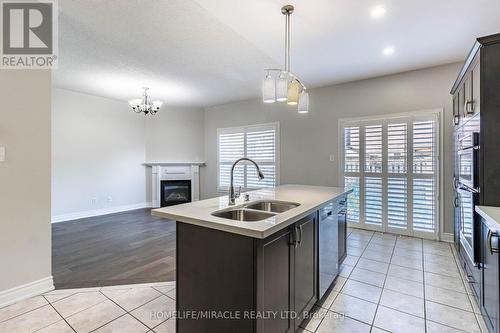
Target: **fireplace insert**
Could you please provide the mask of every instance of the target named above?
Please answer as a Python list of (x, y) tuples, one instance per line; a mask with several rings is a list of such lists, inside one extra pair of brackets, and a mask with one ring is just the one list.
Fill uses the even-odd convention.
[(191, 180), (162, 180), (160, 189), (161, 193), (161, 207), (163, 207), (190, 202), (191, 202)]

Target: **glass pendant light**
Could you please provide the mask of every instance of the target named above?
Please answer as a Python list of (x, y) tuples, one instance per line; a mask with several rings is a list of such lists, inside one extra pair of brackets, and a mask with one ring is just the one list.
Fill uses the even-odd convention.
[(287, 101), (288, 97), (288, 81), (286, 76), (284, 72), (280, 72), (279, 78), (277, 79), (276, 84), (276, 100), (279, 102)]
[(301, 94), (300, 94), (298, 106), (298, 113), (304, 114), (309, 112), (309, 95), (304, 89)]
[(301, 87), (299, 83), (295, 78), (294, 80), (293, 80), (289, 83), (288, 88), (288, 95), (287, 104), (290, 105), (298, 105), (300, 87)]
[[(281, 68), (271, 68), (264, 70), (267, 72), (266, 77), (263, 81), (262, 85), (263, 103), (283, 102), (286, 101), (288, 105), (297, 106), (299, 103), (298, 110), (299, 113), (309, 113), (309, 94), (305, 91), (306, 87), (301, 79), (291, 71), (290, 40), (291, 42), (291, 15), (294, 11), (294, 5), (286, 5), (281, 8), (281, 12), (285, 17), (284, 60), (284, 66)], [(275, 76), (270, 76), (271, 72)]]
[(268, 73), (267, 74), (265, 78), (262, 83), (262, 87), (263, 101), (265, 103), (274, 103), (276, 100), (276, 86), (274, 78)]

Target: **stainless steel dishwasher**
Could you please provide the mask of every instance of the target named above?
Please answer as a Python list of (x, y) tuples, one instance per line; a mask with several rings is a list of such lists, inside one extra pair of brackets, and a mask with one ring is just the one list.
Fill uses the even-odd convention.
[(337, 201), (333, 201), (320, 210), (319, 223), (319, 300), (323, 297), (325, 293), (331, 285), (338, 274), (339, 268), (339, 240), (338, 207)]

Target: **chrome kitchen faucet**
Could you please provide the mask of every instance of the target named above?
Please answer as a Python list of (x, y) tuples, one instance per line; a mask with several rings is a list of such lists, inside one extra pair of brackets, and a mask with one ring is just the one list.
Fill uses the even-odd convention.
[(231, 170), (230, 177), (229, 198), (229, 205), (234, 205), (235, 203), (235, 199), (239, 197), (241, 193), (241, 186), (239, 187), (238, 194), (235, 193), (233, 184), (234, 172), (235, 167), (238, 163), (242, 161), (246, 161), (250, 162), (254, 164), (257, 170), (257, 174), (259, 179), (260, 180), (264, 179), (264, 176), (260, 169), (260, 168), (256, 162), (251, 159), (247, 158), (240, 158), (233, 163)]

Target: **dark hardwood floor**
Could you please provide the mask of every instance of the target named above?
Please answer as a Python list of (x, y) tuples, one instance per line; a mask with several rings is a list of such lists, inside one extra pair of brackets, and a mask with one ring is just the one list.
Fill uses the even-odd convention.
[(176, 227), (175, 222), (151, 216), (150, 209), (143, 209), (133, 211), (52, 224), (52, 270), (56, 289), (103, 286), (108, 285), (145, 283), (150, 282), (175, 281), (175, 257)]

